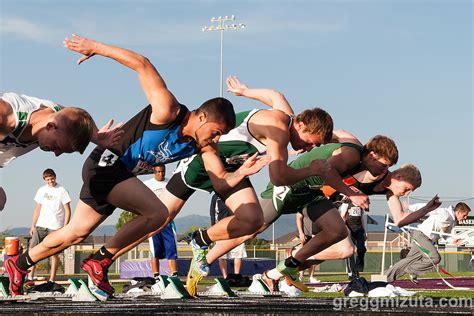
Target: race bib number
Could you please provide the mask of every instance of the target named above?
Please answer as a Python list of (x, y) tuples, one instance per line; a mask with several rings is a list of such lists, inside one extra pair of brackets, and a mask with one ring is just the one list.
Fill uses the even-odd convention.
[(356, 206), (351, 207), (348, 211), (349, 215), (355, 217), (360, 217), (362, 213), (361, 208)]

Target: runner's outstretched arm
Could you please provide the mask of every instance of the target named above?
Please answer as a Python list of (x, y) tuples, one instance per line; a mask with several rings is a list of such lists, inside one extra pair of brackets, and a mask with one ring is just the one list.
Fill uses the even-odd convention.
[(274, 109), (280, 110), (290, 115), (294, 115), (293, 110), (283, 94), (275, 90), (271, 89), (256, 89), (250, 88), (246, 85), (240, 82), (240, 80), (235, 76), (231, 76), (226, 79), (228, 90), (226, 90), (232, 93), (237, 96), (244, 96), (244, 97), (256, 100)]
[(69, 49), (83, 55), (76, 63), (80, 64), (94, 55), (99, 55), (113, 59), (125, 66), (137, 72), (141, 86), (145, 94), (153, 109), (152, 118), (153, 123), (158, 124), (166, 123), (173, 119), (177, 116), (180, 107), (176, 99), (168, 89), (164, 81), (152, 63), (145, 57), (135, 52), (126, 49), (105, 44), (73, 34), (71, 38), (64, 39), (64, 46)]

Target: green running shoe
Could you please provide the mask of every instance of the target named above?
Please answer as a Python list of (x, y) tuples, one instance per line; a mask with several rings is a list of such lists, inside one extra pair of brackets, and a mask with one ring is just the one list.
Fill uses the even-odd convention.
[(285, 266), (285, 261), (283, 260), (278, 263), (277, 267), (277, 271), (281, 273), (284, 277), (288, 285), (296, 286), (295, 287), (304, 292), (308, 292), (308, 287), (299, 280), (299, 272), (297, 268), (293, 268)]

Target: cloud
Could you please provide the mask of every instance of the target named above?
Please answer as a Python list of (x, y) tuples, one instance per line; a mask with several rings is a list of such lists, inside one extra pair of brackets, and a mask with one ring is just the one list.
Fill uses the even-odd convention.
[(7, 35), (17, 36), (31, 40), (41, 43), (56, 44), (58, 36), (60, 39), (62, 36), (62, 32), (52, 28), (29, 21), (24, 19), (12, 17), (3, 17), (0, 21), (0, 32)]

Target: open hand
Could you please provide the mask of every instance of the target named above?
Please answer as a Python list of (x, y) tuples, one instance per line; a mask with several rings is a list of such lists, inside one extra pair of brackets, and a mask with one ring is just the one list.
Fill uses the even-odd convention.
[(113, 127), (112, 126), (114, 122), (111, 118), (97, 133), (96, 140), (96, 144), (103, 148), (109, 148), (117, 143), (122, 136), (124, 132), (121, 128), (124, 124), (122, 122)]
[(242, 96), (244, 91), (248, 89), (248, 88), (245, 84), (241, 83), (239, 79), (235, 76), (230, 76), (226, 79), (227, 87), (228, 87), (227, 91), (232, 93), (237, 96)]
[(95, 55), (94, 51), (97, 45), (97, 42), (86, 38), (81, 37), (73, 33), (71, 38), (66, 38), (63, 42), (64, 46), (69, 49), (83, 55), (77, 62), (78, 65), (84, 61)]
[(258, 172), (271, 161), (269, 156), (257, 157), (258, 153), (255, 153), (255, 154), (249, 157), (242, 165), (239, 169), (239, 170), (243, 175), (248, 176), (254, 174)]
[(436, 209), (441, 206), (441, 201), (439, 199), (438, 195), (435, 195), (426, 205), (425, 207), (429, 208), (430, 210), (431, 211)]

